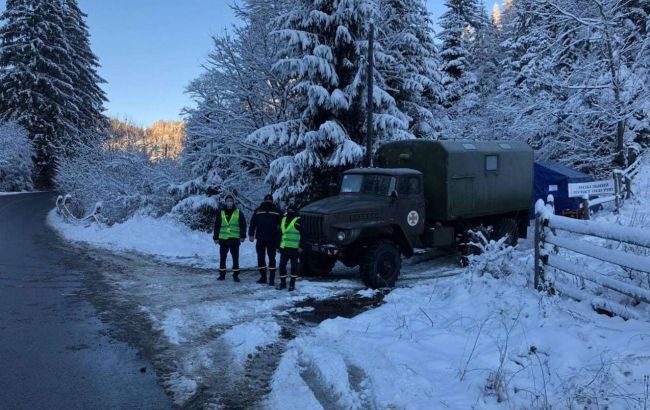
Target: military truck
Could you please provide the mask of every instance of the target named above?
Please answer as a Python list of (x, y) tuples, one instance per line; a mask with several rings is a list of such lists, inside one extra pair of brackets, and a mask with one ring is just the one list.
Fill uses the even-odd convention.
[(375, 168), (352, 169), (344, 173), (338, 195), (309, 204), (300, 211), (306, 245), (302, 257), (302, 275), (321, 275), (329, 273), (338, 260), (348, 267), (359, 266), (362, 279), (370, 287), (393, 287), (399, 275), (402, 257), (409, 258), (422, 249), (441, 252), (456, 252), (466, 247), (469, 234), (479, 231), (491, 240), (507, 236), (506, 242), (515, 245), (519, 237), (525, 237), (529, 222), (528, 215), (533, 193), (533, 151), (527, 144), (519, 142), (430, 141), (410, 140), (384, 144), (375, 155)]

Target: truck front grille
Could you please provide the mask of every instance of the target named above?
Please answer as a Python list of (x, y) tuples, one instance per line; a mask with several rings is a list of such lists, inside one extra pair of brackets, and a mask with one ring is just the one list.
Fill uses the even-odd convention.
[(311, 215), (302, 215), (303, 229), (303, 233), (306, 239), (310, 241), (317, 241), (321, 240), (324, 236), (323, 227), (323, 219), (324, 219), (322, 215)]

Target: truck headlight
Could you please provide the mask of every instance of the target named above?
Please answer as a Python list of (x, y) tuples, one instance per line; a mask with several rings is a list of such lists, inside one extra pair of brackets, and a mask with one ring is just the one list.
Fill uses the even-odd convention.
[(339, 231), (337, 235), (337, 239), (342, 242), (343, 241), (347, 238), (347, 233), (344, 231)]

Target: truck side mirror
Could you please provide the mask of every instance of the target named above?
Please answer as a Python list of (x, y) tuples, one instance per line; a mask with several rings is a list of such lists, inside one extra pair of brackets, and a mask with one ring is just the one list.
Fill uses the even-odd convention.
[(394, 191), (391, 191), (390, 196), (391, 200), (394, 201), (398, 199), (398, 194), (396, 190), (392, 190)]

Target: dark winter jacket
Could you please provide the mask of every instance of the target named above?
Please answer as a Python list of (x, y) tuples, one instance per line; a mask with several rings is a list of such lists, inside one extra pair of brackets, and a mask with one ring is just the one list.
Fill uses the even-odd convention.
[(248, 233), (249, 237), (255, 237), (258, 241), (279, 243), (281, 235), (280, 226), (281, 215), (279, 210), (272, 202), (263, 202), (260, 207), (256, 209), (251, 219)]
[[(226, 212), (226, 216), (229, 221), (233, 213), (237, 208), (233, 207), (232, 209), (228, 209), (224, 207), (218, 211), (216, 216), (213, 233), (213, 239), (218, 241), (219, 237), (219, 233), (221, 229), (221, 211), (223, 210)], [(239, 216), (239, 221), (240, 235), (241, 239), (246, 239), (246, 220), (243, 212), (240, 209)], [(234, 239), (229, 241), (235, 241)]]

